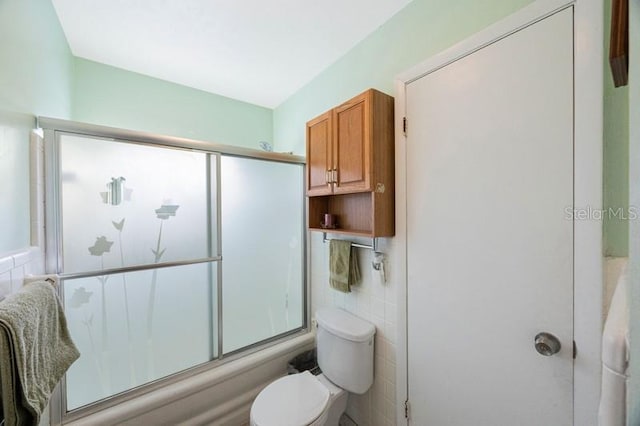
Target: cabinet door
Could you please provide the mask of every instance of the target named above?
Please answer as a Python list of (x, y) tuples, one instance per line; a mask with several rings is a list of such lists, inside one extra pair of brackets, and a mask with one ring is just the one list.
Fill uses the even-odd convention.
[(331, 184), (328, 179), (328, 173), (332, 166), (332, 115), (330, 111), (308, 122), (306, 131), (307, 145), (307, 194), (311, 196), (331, 194), (332, 191)]
[(334, 109), (334, 142), (333, 161), (334, 167), (337, 171), (336, 182), (334, 188), (334, 193), (347, 193), (371, 190), (370, 177), (371, 163), (370, 159), (371, 149), (370, 119), (371, 91), (358, 96)]

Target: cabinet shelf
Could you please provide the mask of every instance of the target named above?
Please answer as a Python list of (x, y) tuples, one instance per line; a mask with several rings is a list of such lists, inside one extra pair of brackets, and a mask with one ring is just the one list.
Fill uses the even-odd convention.
[[(383, 193), (377, 192), (361, 192), (345, 194), (309, 197), (308, 202), (308, 225), (310, 230), (339, 234), (350, 234), (355, 236), (374, 237), (390, 237), (394, 235), (394, 214), (393, 191), (389, 190)], [(321, 222), (325, 213), (336, 215), (337, 229), (326, 229), (321, 227)]]

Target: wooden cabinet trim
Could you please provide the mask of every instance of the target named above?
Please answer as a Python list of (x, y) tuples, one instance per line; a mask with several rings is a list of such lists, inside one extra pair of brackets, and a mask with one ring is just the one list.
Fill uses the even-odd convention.
[[(306, 171), (307, 187), (307, 195), (323, 195), (332, 193), (332, 188), (326, 178), (326, 172), (332, 167), (331, 164), (333, 153), (332, 143), (333, 123), (333, 118), (331, 112), (327, 112), (309, 121), (306, 126), (306, 141), (307, 163)], [(312, 132), (317, 126), (326, 121), (326, 141), (317, 140), (316, 144), (324, 143), (324, 146), (316, 147), (310, 146), (313, 143)], [(321, 165), (316, 163), (310, 154), (318, 150), (324, 151), (324, 155), (325, 161), (320, 160)]]
[[(333, 134), (334, 140), (333, 147), (334, 151), (333, 160), (334, 167), (338, 173), (338, 180), (333, 189), (336, 194), (368, 191), (372, 190), (371, 184), (372, 150), (372, 116), (372, 92), (368, 91), (355, 97), (335, 108), (333, 114), (334, 130)], [(341, 114), (348, 114), (357, 108), (362, 108), (359, 127), (360, 140), (349, 140), (348, 135), (341, 137)], [(356, 148), (359, 154), (358, 158), (345, 152), (347, 147)], [(351, 176), (351, 180), (344, 179), (345, 174)], [(342, 157), (346, 160), (342, 161), (341, 153), (346, 153)]]

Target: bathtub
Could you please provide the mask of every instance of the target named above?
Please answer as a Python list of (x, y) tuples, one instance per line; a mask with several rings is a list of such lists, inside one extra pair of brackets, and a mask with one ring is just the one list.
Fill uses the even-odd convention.
[[(215, 425), (241, 425), (248, 424), (251, 404), (259, 392), (273, 380), (286, 374), (286, 363), (298, 353), (311, 349), (315, 343), (315, 332), (305, 332), (289, 339), (236, 359), (225, 361), (206, 370), (118, 403), (110, 407), (76, 418), (72, 412), (63, 420), (66, 425), (80, 426), (100, 424), (138, 425), (145, 424), (160, 425), (164, 424)], [(54, 425), (60, 422), (52, 421)]]

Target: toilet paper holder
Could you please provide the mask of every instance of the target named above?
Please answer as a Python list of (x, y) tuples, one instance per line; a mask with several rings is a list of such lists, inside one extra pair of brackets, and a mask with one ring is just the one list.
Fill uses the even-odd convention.
[(386, 282), (385, 262), (386, 258), (384, 253), (375, 251), (373, 255), (373, 259), (371, 263), (372, 264), (372, 268), (380, 273), (384, 282)]

